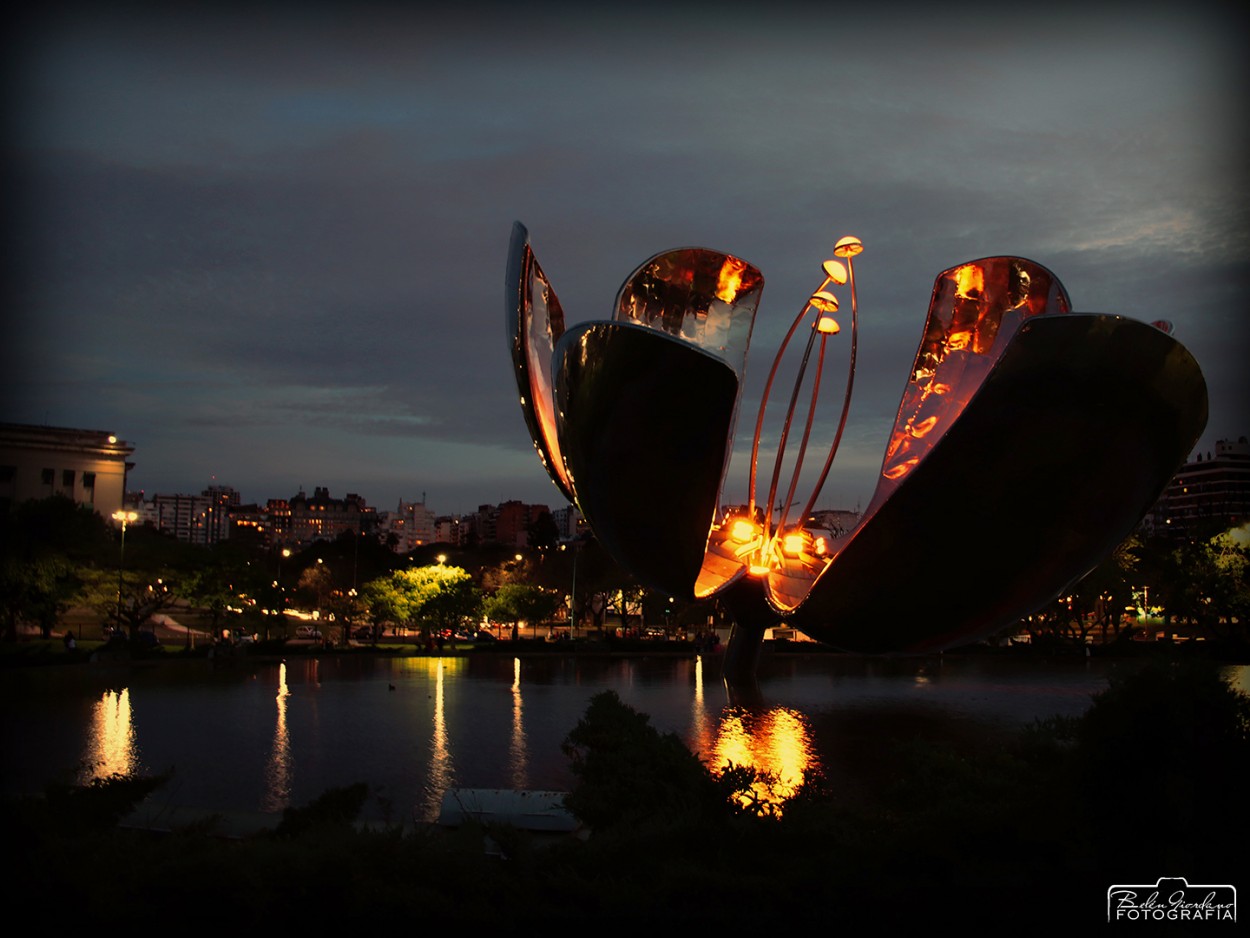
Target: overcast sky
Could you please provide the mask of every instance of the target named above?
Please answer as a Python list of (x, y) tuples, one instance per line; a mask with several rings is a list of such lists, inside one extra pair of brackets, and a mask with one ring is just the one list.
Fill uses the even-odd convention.
[[(504, 273), (511, 223), (522, 220), (571, 322), (608, 317), (622, 279), (654, 252), (694, 244), (743, 256), (765, 274), (737, 440), (742, 451), (772, 354), (840, 235), (857, 234), (867, 247), (857, 263), (862, 335), (852, 420), (821, 506), (867, 504), (938, 271), (987, 254), (1021, 254), (1052, 269), (1080, 310), (1168, 320), (1205, 369), (1212, 414), (1200, 446), (1249, 434), (1244, 28), (1223, 3), (1115, 4), (1098, 13), (1049, 4), (1011, 13), (987, 5), (935, 4), (941, 15), (881, 3), (860, 14), (814, 4), (624, 5), (593, 13), (461, 2), (442, 12), (307, 4), (290, 13), (264, 4), (243, 13), (92, 12), (53, 4), (8, 35), (9, 292), (0, 420), (111, 430), (136, 446), (131, 488), (194, 493), (215, 480), (259, 501), (321, 486), (359, 493), (383, 510), (423, 496), (436, 512), (462, 512), (510, 498), (564, 505), (536, 459), (517, 403), (504, 327)], [(841, 402), (831, 398), (816, 436), (827, 443)], [(727, 498), (742, 499), (743, 459), (735, 460)]]

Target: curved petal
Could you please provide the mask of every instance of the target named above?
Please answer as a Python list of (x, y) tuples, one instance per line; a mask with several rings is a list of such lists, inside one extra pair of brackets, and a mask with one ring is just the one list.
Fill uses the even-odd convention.
[(551, 368), (552, 354), (556, 342), (564, 332), (564, 314), (558, 299), (531, 249), (527, 228), (517, 221), (513, 227), (509, 249), (506, 280), (506, 326), (522, 410), (539, 458), (554, 483), (569, 501), (575, 501), (575, 494), (565, 469), (557, 438)]
[(881, 471), (881, 479), (874, 500), (887, 498), (896, 483), (916, 465), (959, 415), (999, 358), (1021, 322), (1033, 316), (1068, 313), (1070, 304), (1066, 291), (1053, 273), (1036, 263), (1020, 257), (1000, 256), (971, 261), (940, 273), (936, 279), (922, 338), (904, 391)]
[(1135, 527), (1185, 459), (1207, 423), (1207, 391), (1201, 370), (1189, 352), (1166, 333), (1143, 323), (1109, 315), (1073, 314), (1027, 319), (955, 421), (846, 542), (789, 621), (814, 638), (854, 652), (928, 652), (979, 639), (1035, 611), (1088, 571)]
[(556, 392), (561, 446), (580, 509), (608, 552), (644, 584), (672, 595), (688, 598), (702, 563), (708, 532), (715, 516), (740, 384), (732, 368), (714, 355), (660, 331), (622, 322), (597, 322), (574, 327), (558, 342), (555, 355)]
[(745, 374), (746, 358), (755, 316), (762, 292), (764, 280), (759, 270), (740, 258), (702, 248), (681, 248), (660, 253), (645, 261), (628, 277), (618, 293), (614, 317), (618, 321), (631, 322), (653, 328), (689, 342), (722, 359), (732, 368), (741, 382)]
[[(863, 528), (909, 473), (915, 470), (958, 418), (1002, 355), (1020, 323), (1034, 316), (1065, 314), (1071, 309), (1068, 295), (1057, 277), (1048, 269), (1028, 259), (1012, 256), (992, 256), (967, 262), (941, 272), (936, 276), (920, 344), (904, 390), (874, 494), (858, 525)], [(836, 548), (826, 556), (815, 556), (805, 551), (781, 556), (766, 578), (768, 599), (779, 612), (789, 613), (802, 604), (816, 579), (836, 557)]]

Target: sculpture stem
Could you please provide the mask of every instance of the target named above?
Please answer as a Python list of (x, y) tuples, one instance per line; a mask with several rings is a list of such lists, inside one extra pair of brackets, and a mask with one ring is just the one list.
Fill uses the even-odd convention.
[(805, 519), (811, 516), (816, 501), (825, 483), (841, 440), (848, 416), (855, 375), (856, 366), (858, 329), (857, 306), (852, 258), (848, 257), (847, 262), (852, 305), (851, 346), (847, 382), (839, 424), (824, 466), (801, 517)]
[[(796, 462), (786, 497), (784, 501), (778, 526), (778, 531), (784, 531), (793, 502), (813, 424), (815, 411), (818, 399), (826, 347), (827, 336), (821, 333), (820, 347), (807, 418)], [(804, 513), (801, 517), (800, 525), (808, 515)]]
[(771, 520), (784, 457), (787, 440), (799, 393), (816, 334), (814, 329), (809, 337), (794, 385), (778, 445), (764, 517), (764, 544), (768, 544), (771, 531)]
[(762, 395), (753, 441), (750, 462), (749, 495), (748, 517), (753, 520), (756, 503), (756, 487), (758, 454), (767, 403), (776, 374), (785, 351), (798, 326), (808, 312), (810, 305), (805, 305), (794, 320), (774, 358)]

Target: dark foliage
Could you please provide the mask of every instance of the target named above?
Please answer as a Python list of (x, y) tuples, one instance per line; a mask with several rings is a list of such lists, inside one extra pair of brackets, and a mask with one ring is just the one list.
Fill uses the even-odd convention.
[(584, 716), (568, 736), (563, 747), (577, 781), (565, 804), (580, 820), (598, 830), (642, 820), (686, 823), (726, 812), (723, 794), (715, 779), (674, 733), (662, 734), (650, 725), (649, 717), (624, 704), (613, 691), (605, 691), (593, 697)]
[(349, 786), (328, 789), (310, 804), (301, 808), (289, 807), (284, 810), (282, 819), (274, 832), (275, 836), (282, 837), (299, 836), (314, 828), (347, 826), (356, 820), (368, 796), (369, 788), (365, 783), (357, 783)]
[(166, 784), (172, 776), (172, 771), (157, 775), (133, 775), (117, 774), (93, 779), (85, 785), (53, 784), (44, 789), (48, 821), (60, 828), (69, 831), (97, 831), (112, 828), (150, 794)]
[(1211, 663), (1199, 660), (1167, 661), (1159, 659), (1116, 677), (1078, 724), (1075, 787), (1080, 792), (1084, 819), (1096, 833), (1100, 851), (1108, 861), (1173, 869), (1190, 868), (1201, 858), (1205, 866), (1240, 862), (1241, 844), (1220, 835), (1221, 831), (1250, 829), (1250, 814), (1242, 785), (1250, 772), (1250, 698), (1228, 686)]

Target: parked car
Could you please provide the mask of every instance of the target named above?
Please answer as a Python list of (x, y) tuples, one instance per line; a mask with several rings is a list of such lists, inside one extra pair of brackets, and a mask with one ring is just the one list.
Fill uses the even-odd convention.
[(301, 625), (296, 628), (295, 635), (296, 639), (315, 640), (322, 640), (322, 633), (316, 627), (307, 625)]

